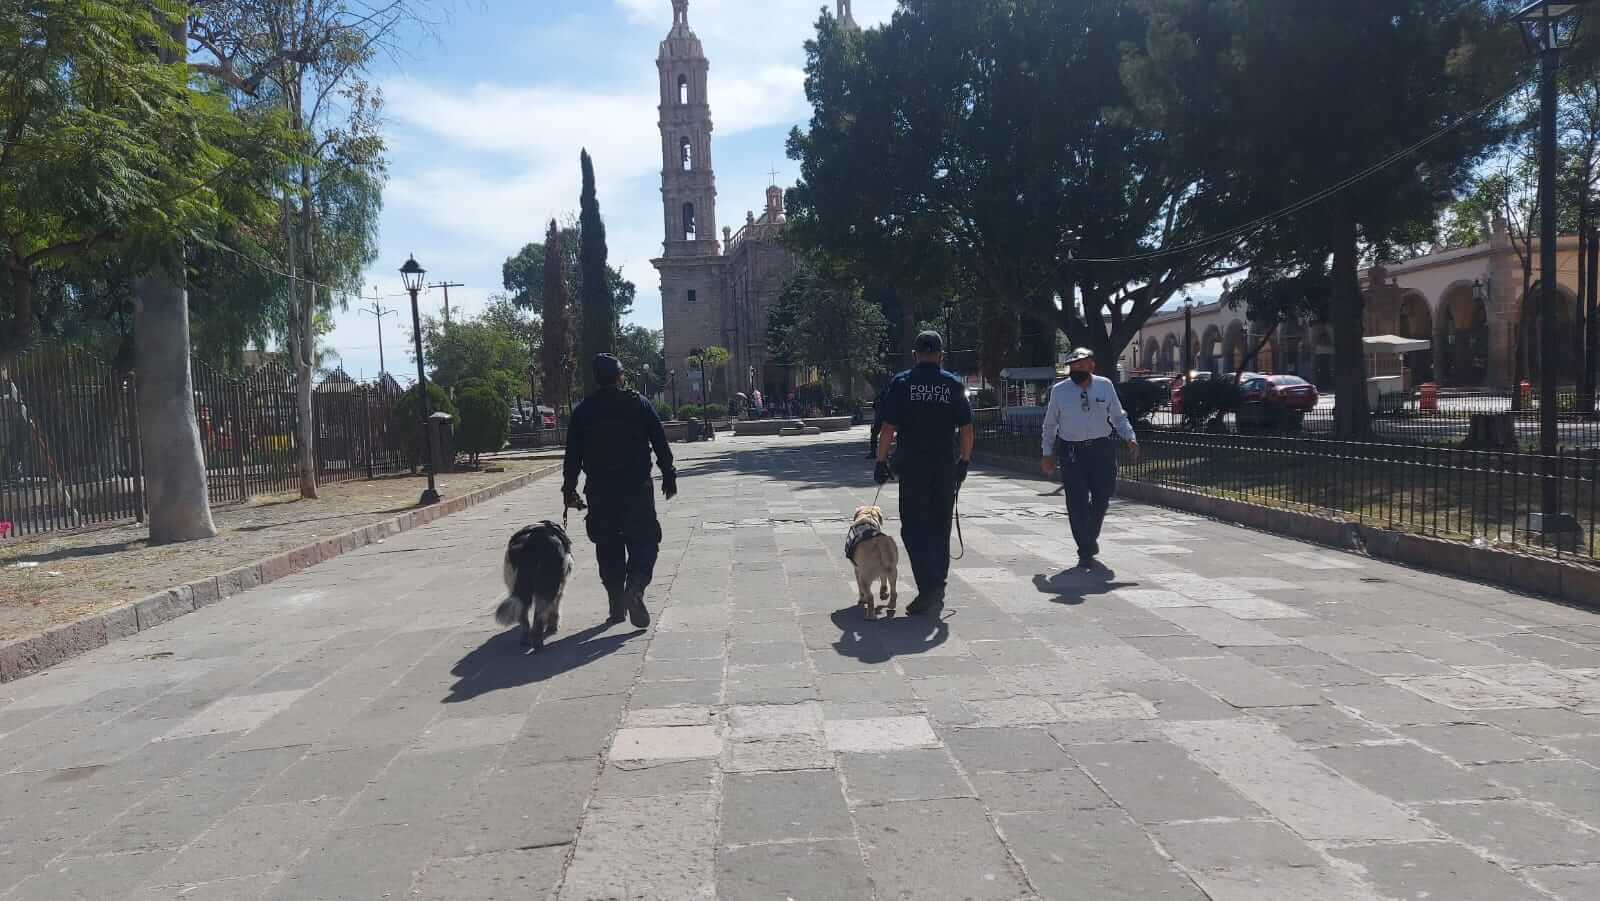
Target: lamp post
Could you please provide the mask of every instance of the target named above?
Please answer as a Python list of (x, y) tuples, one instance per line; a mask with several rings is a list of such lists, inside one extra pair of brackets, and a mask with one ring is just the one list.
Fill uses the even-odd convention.
[(1183, 300), (1184, 310), (1185, 335), (1183, 349), (1183, 377), (1186, 383), (1193, 373), (1192, 343), (1193, 339), (1192, 332), (1192, 298), (1186, 295)]
[(1558, 353), (1557, 315), (1558, 311), (1557, 209), (1556, 205), (1558, 76), (1560, 51), (1571, 42), (1575, 28), (1573, 18), (1588, 0), (1535, 0), (1513, 16), (1531, 50), (1539, 54), (1541, 67), (1540, 80), (1541, 115), (1539, 177), (1541, 291), (1540, 296), (1540, 451), (1545, 458), (1545, 476), (1542, 481), (1542, 512), (1536, 528), (1530, 515), (1530, 530), (1548, 533), (1559, 528), (1559, 488), (1553, 470), (1558, 443), (1556, 360)]
[(668, 386), (672, 401), (672, 406), (675, 413), (677, 408), (676, 379), (676, 369), (669, 370), (668, 377)]
[(414, 256), (410, 256), (400, 270), (405, 288), (410, 296), (414, 336), (414, 349), (417, 363), (419, 396), (423, 445), (426, 458), (427, 487), (421, 496), (420, 503), (425, 506), (437, 504), (440, 498), (436, 487), (434, 465), (434, 450), (430, 435), (431, 403), (428, 395), (418, 303), (418, 295), (422, 287), (426, 271), (415, 261)]

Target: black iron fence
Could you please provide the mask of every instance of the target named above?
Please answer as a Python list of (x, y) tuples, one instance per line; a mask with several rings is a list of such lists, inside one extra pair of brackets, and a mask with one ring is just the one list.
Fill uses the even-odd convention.
[[(133, 373), (116, 370), (81, 350), (50, 348), (31, 351), (0, 376), (0, 533), (26, 535), (143, 518), (144, 490), (136, 388)], [(255, 496), (295, 492), (301, 479), (296, 375), (284, 367), (269, 365), (237, 379), (196, 361), (192, 366), (196, 411), (213, 505), (243, 501)], [(395, 382), (361, 383), (336, 375), (317, 384), (312, 391), (313, 460), (318, 484), (368, 478), (405, 469), (412, 464), (406, 442), (415, 432), (395, 415), (403, 390)]]
[[(1123, 467), (1123, 478), (1218, 496), (1269, 507), (1338, 515), (1363, 523), (1444, 538), (1502, 546), (1531, 547), (1560, 556), (1594, 560), (1600, 552), (1600, 450), (1576, 450), (1551, 456), (1507, 451), (1476, 451), (1424, 444), (1346, 442), (1316, 437), (1203, 433), (1154, 428), (1141, 430), (1142, 461)], [(986, 410), (978, 446), (985, 451), (1033, 465), (1042, 451), (1038, 429), (1007, 427)]]

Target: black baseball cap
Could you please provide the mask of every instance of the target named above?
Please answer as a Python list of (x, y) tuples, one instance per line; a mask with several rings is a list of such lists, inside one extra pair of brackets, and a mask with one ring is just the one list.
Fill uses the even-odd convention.
[(938, 332), (930, 330), (923, 332), (916, 337), (914, 345), (914, 352), (924, 354), (943, 353), (943, 340)]
[(619, 380), (623, 371), (621, 361), (614, 355), (607, 353), (600, 353), (593, 360), (593, 372), (597, 382), (604, 384), (610, 384)]

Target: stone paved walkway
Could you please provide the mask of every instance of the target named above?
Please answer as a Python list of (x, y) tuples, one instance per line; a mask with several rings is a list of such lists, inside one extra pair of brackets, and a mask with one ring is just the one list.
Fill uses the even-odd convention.
[(859, 431), (843, 439), (721, 441), (684, 450), (684, 495), (669, 508), (651, 633), (593, 627), (605, 607), (586, 542), (566, 610), (567, 635), (534, 659), (492, 623), (502, 542), (515, 525), (558, 511), (555, 480), (337, 560), (0, 689), (0, 899), (703, 899), (1449, 899), (1453, 901), (1600, 898), (1600, 616), (1147, 507), (1118, 505), (1107, 535), (1106, 573), (1061, 574), (1071, 555), (1059, 498), (1041, 496), (1041, 483), (976, 473), (964, 494), (966, 544), (945, 622), (859, 620), (841, 551), (845, 515), (872, 496)]

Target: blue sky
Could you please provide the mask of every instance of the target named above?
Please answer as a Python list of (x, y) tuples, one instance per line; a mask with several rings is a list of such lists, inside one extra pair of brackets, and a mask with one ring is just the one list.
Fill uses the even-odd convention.
[[(671, 0), (444, 0), (434, 8), (439, 24), (408, 42), (411, 50), (372, 73), (384, 93), (390, 170), (380, 237), (381, 253), (364, 282), (401, 315), (384, 319), (386, 363), (396, 373), (413, 365), (403, 347), (409, 335), (409, 309), (396, 272), (410, 252), (429, 270), (428, 280), (465, 283), (450, 291), (452, 313), (472, 314), (501, 288), (501, 263), (530, 241), (539, 240), (549, 219), (577, 212), (580, 147), (595, 157), (600, 204), (608, 229), (610, 257), (640, 289), (632, 321), (660, 327), (659, 282), (648, 260), (660, 254), (662, 234), (656, 55), (671, 22)], [(783, 154), (788, 130), (809, 118), (803, 92), (803, 46), (822, 7), (833, 0), (690, 0), (689, 20), (711, 59), (710, 83), (719, 225), (739, 226), (747, 209), (759, 209), (774, 167), (781, 185), (792, 184), (797, 169)], [(327, 340), (351, 374), (370, 377), (378, 371), (377, 333), (372, 317), (357, 314), (354, 301)], [(854, 17), (865, 27), (888, 19), (895, 0), (854, 0)], [(437, 290), (422, 295), (422, 312), (438, 314), (443, 295)]]

